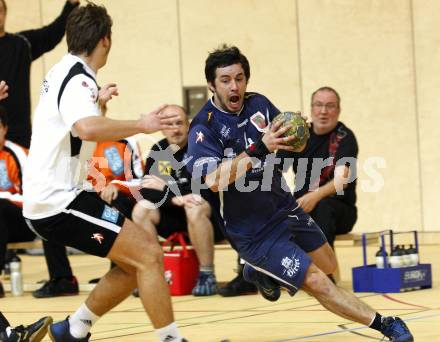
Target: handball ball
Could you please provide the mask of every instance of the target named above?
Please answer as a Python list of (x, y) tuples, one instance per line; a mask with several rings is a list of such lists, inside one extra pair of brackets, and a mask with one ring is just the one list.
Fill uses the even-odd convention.
[(302, 146), (306, 143), (310, 136), (309, 129), (308, 125), (304, 118), (301, 116), (301, 112), (291, 112), (287, 111), (279, 114), (273, 119), (272, 124), (274, 124), (280, 120), (284, 120), (283, 126), (288, 124), (292, 124), (292, 128), (287, 131), (284, 135), (285, 137), (293, 135), (297, 138), (287, 143), (290, 145), (295, 149), (296, 149)]

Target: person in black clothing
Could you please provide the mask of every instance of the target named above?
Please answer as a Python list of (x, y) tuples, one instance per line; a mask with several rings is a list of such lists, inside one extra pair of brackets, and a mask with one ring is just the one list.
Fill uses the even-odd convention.
[[(180, 119), (175, 125), (175, 129), (162, 132), (166, 137), (153, 146), (145, 164), (145, 176), (143, 181), (141, 193), (144, 199), (135, 206), (132, 215), (134, 222), (146, 228), (151, 227), (144, 222), (151, 221), (156, 228), (156, 233), (165, 238), (169, 237), (173, 232), (188, 232), (190, 240), (197, 254), (200, 264), (200, 271), (198, 280), (192, 292), (196, 297), (216, 294), (216, 280), (214, 272), (214, 241), (224, 240), (221, 230), (221, 220), (211, 208), (210, 204), (218, 205), (218, 197), (208, 190), (202, 190), (201, 196), (192, 193), (191, 175), (184, 166), (184, 158), (187, 148), (189, 122), (187, 115), (182, 107), (175, 105), (170, 105), (162, 112), (167, 113), (174, 112), (179, 114)], [(164, 188), (171, 190), (173, 197), (161, 204)], [(160, 205), (156, 209), (152, 208), (151, 204)]]
[(31, 135), (30, 80), (30, 68), (32, 61), (54, 48), (60, 42), (64, 35), (65, 31), (66, 20), (70, 12), (79, 4), (79, 0), (68, 0), (65, 5), (60, 15), (50, 24), (39, 29), (27, 30), (12, 34), (5, 31), (5, 25), (7, 10), (7, 6), (5, 0), (0, 0), (0, 80), (4, 80), (9, 86), (9, 97), (3, 101), (2, 105), (4, 106), (9, 114), (10, 119), (7, 139), (27, 148), (29, 148)]
[(296, 153), (280, 152), (280, 156), (293, 158), (293, 169), (295, 173), (295, 197), (300, 207), (313, 218), (324, 233), (329, 243), (333, 247), (336, 234), (344, 234), (351, 231), (357, 219), (356, 196), (356, 160), (358, 153), (358, 145), (354, 133), (339, 120), (340, 110), (340, 95), (331, 87), (322, 87), (313, 92), (311, 99), (311, 112), (312, 122), (309, 139), (305, 149), (301, 152)]

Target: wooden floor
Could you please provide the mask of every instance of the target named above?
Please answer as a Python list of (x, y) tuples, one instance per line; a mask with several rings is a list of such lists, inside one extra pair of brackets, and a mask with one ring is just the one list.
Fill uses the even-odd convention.
[[(259, 341), (378, 341), (382, 338), (379, 333), (360, 325), (338, 317), (327, 311), (312, 297), (301, 292), (292, 298), (285, 292), (279, 301), (274, 303), (268, 302), (256, 295), (228, 298), (217, 296), (203, 298), (190, 296), (173, 297), (174, 311), (182, 334), (190, 341), (217, 341), (228, 340), (232, 342)], [(422, 246), (422, 260), (433, 265), (434, 289), (393, 294), (358, 293), (356, 295), (385, 315), (398, 315), (407, 322), (414, 334), (416, 341), (440, 341), (440, 290), (438, 286), (440, 279), (440, 244)], [(99, 320), (92, 330), (92, 341), (158, 341), (138, 298), (130, 297), (122, 304)], [(23, 297), (12, 297), (8, 292), (6, 298), (0, 299), (0, 309), (14, 325), (31, 322), (44, 315), (52, 315), (55, 320), (63, 319), (80, 305), (86, 297), (88, 291), (82, 291), (81, 295), (77, 296), (48, 299), (34, 299), (28, 291)], [(108, 262), (95, 257), (79, 255), (71, 257), (72, 266), (81, 284), (86, 284), (88, 280), (104, 273), (108, 267)], [(341, 267), (342, 286), (350, 290), (351, 282), (351, 267), (359, 265), (361, 261), (361, 251), (360, 247), (342, 246), (336, 248)], [(43, 257), (23, 256), (23, 264), (26, 289), (36, 288), (35, 283), (47, 277)], [(216, 254), (216, 273), (219, 281), (227, 281), (233, 277), (234, 253), (229, 250), (218, 250)], [(82, 285), (82, 289), (88, 290), (88, 285)], [(7, 281), (2, 282), (8, 287)]]

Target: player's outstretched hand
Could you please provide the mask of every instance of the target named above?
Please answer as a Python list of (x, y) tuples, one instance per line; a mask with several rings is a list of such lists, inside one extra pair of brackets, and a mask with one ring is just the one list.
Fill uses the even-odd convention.
[(292, 127), (290, 124), (282, 126), (284, 122), (280, 120), (270, 126), (270, 129), (266, 132), (262, 138), (263, 143), (264, 143), (269, 151), (273, 152), (280, 149), (281, 150), (294, 151), (293, 147), (287, 144), (289, 142), (295, 140), (295, 136), (290, 136), (286, 137), (282, 136)]
[(166, 108), (167, 105), (162, 105), (147, 114), (143, 114), (141, 117), (140, 122), (143, 128), (144, 133), (152, 133), (156, 132), (160, 130), (167, 130), (175, 128), (174, 124), (180, 120), (180, 117), (178, 113), (168, 113), (164, 114), (162, 111)]

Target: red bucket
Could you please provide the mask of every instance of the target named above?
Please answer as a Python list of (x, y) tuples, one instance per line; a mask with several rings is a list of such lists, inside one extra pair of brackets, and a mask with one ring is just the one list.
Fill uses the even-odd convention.
[[(163, 247), (170, 245), (169, 251), (164, 251), (164, 261), (165, 277), (169, 285), (171, 295), (175, 296), (192, 294), (191, 292), (195, 285), (199, 272), (199, 264), (197, 256), (194, 249), (189, 248), (185, 240), (185, 233), (174, 233), (167, 238), (162, 244)], [(177, 250), (174, 249), (176, 244), (180, 244), (182, 248)]]

